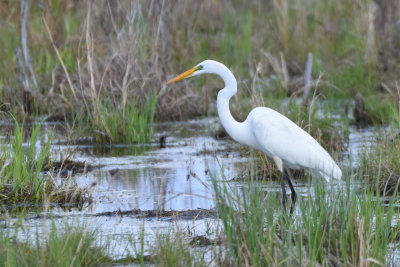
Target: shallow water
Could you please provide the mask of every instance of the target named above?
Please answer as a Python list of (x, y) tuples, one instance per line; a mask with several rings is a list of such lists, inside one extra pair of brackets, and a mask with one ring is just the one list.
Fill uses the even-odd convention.
[[(137, 237), (137, 244), (140, 244), (139, 235), (144, 231), (147, 244), (154, 243), (157, 234), (163, 231), (173, 230), (178, 228), (188, 230), (194, 235), (203, 235), (214, 232), (210, 228), (218, 222), (213, 216), (206, 218), (190, 216), (182, 220), (177, 219), (171, 216), (152, 216), (143, 218), (139, 215), (130, 215), (129, 211), (182, 211), (191, 210), (195, 211), (203, 209), (210, 210), (214, 208), (213, 192), (211, 182), (211, 175), (218, 177), (224, 176), (228, 179), (234, 179), (241, 171), (249, 158), (243, 157), (238, 152), (238, 145), (228, 140), (221, 140), (217, 141), (207, 134), (215, 127), (216, 120), (203, 120), (179, 123), (163, 124), (161, 134), (167, 134), (165, 148), (160, 148), (158, 143), (145, 147), (121, 145), (100, 147), (89, 144), (67, 145), (64, 136), (58, 134), (52, 148), (52, 157), (58, 159), (61, 154), (65, 156), (71, 153), (70, 159), (99, 167), (85, 173), (80, 173), (73, 175), (77, 185), (81, 187), (90, 186), (93, 200), (91, 204), (79, 209), (71, 209), (55, 208), (48, 212), (41, 212), (40, 217), (35, 213), (28, 214), (23, 221), (24, 230), (17, 233), (21, 240), (36, 238), (36, 233), (49, 232), (52, 222), (48, 217), (52, 217), (56, 225), (62, 228), (67, 221), (71, 225), (84, 225), (89, 224), (90, 229), (96, 229), (101, 233), (100, 238), (114, 237), (116, 245), (110, 254), (117, 258), (125, 256), (127, 252), (134, 254), (133, 246), (129, 244), (129, 237)], [(16, 219), (9, 218), (5, 224), (14, 224)]]
[[(76, 150), (74, 160), (84, 162), (91, 165), (102, 165), (102, 167), (83, 174), (77, 174), (75, 178), (80, 187), (96, 184), (91, 190), (93, 195), (93, 204), (81, 211), (87, 214), (120, 210), (123, 211), (136, 209), (145, 210), (175, 210), (212, 209), (214, 205), (210, 179), (210, 175), (230, 177), (235, 177), (240, 170), (243, 163), (247, 162), (247, 158), (242, 157), (232, 149), (232, 145), (227, 141), (217, 141), (203, 132), (196, 130), (187, 137), (177, 137), (173, 135), (167, 136), (167, 143), (165, 148), (155, 147), (138, 155), (127, 146), (114, 147), (112, 155), (102, 156), (96, 156), (93, 151), (97, 148), (93, 146), (75, 147), (71, 146), (67, 149)], [(180, 126), (190, 129), (192, 122), (185, 124), (181, 122)], [(65, 147), (57, 146), (53, 147), (61, 153)], [(205, 127), (210, 121), (199, 121)], [(172, 124), (175, 128), (177, 124)]]
[[(32, 239), (38, 233), (49, 232), (51, 226), (50, 213), (57, 227), (62, 227), (67, 223), (71, 225), (88, 225), (90, 229), (97, 229), (100, 233), (98, 242), (102, 242), (109, 237), (113, 248), (109, 252), (114, 258), (124, 257), (128, 252), (135, 256), (134, 245), (140, 245), (140, 232), (144, 231), (147, 248), (154, 244), (157, 234), (167, 231), (181, 229), (192, 235), (207, 235), (212, 239), (220, 222), (212, 216), (188, 216), (182, 219), (167, 215), (142, 217), (143, 214), (137, 211), (190, 211), (213, 210), (215, 206), (210, 176), (223, 177), (235, 186), (246, 186), (235, 180), (242, 175), (244, 167), (250, 164), (250, 158), (243, 156), (243, 148), (229, 139), (216, 140), (212, 135), (220, 125), (217, 119), (207, 119), (174, 123), (164, 123), (159, 125), (155, 140), (162, 135), (166, 136), (166, 146), (162, 149), (157, 142), (144, 146), (112, 145), (96, 146), (80, 141), (80, 145), (69, 145), (65, 131), (58, 130), (52, 150), (52, 157), (57, 159), (62, 155), (71, 155), (70, 159), (99, 167), (84, 173), (73, 174), (79, 187), (90, 186), (94, 202), (79, 209), (70, 209), (54, 208), (50, 212), (30, 213), (23, 221), (24, 229), (17, 232), (20, 239)], [(360, 130), (350, 129), (348, 152), (343, 156), (349, 159), (346, 164), (353, 164), (358, 161), (360, 151), (374, 143), (373, 129)], [(309, 190), (311, 181), (294, 181), (295, 190), (301, 196), (306, 196)], [(265, 191), (281, 193), (280, 184), (275, 181), (262, 184)], [(10, 218), (3, 221), (6, 225), (15, 223), (16, 219)], [(54, 124), (44, 126), (44, 134), (49, 128), (54, 128)], [(134, 241), (128, 241), (133, 236)], [(36, 145), (40, 147), (40, 141)]]

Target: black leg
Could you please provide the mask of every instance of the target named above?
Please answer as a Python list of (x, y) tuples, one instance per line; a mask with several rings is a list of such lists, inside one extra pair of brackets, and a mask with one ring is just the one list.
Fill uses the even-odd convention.
[(284, 181), (284, 177), (283, 176), (285, 175), (281, 172), (279, 172), (280, 182), (281, 182), (282, 194), (282, 203), (284, 211), (286, 212), (286, 199), (287, 199), (285, 187)]
[(292, 183), (290, 179), (290, 177), (288, 172), (286, 169), (284, 170), (286, 178), (288, 182), (289, 186), (291, 190), (291, 203), (292, 201), (291, 205), (290, 214), (294, 213), (293, 212), (293, 210), (297, 197), (297, 196)]

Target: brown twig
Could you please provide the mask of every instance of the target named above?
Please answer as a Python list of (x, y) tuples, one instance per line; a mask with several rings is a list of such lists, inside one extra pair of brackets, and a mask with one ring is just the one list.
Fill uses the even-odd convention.
[(93, 52), (93, 41), (91, 37), (90, 27), (91, 15), (91, 3), (89, 0), (88, 5), (87, 15), (86, 28), (86, 41), (87, 55), (90, 78), (92, 93), (92, 98), (93, 100), (97, 99), (97, 93), (94, 79), (93, 60), (93, 56), (92, 58)]
[(78, 99), (73, 85), (69, 74), (67, 69), (61, 56), (55, 44), (50, 30), (46, 20), (44, 14), (42, 16), (42, 20), (47, 32), (49, 36), (50, 41), (52, 46), (55, 51), (58, 58), (62, 66), (68, 82), (70, 87), (70, 89), (76, 102), (78, 102)]

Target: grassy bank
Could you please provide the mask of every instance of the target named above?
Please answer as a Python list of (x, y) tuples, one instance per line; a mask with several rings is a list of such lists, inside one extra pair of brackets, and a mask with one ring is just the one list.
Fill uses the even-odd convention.
[(293, 265), (351, 266), (360, 265), (384, 265), (389, 244), (396, 244), (398, 229), (392, 229), (391, 222), (394, 217), (394, 204), (396, 200), (395, 196), (391, 197), (388, 206), (379, 195), (375, 198), (374, 193), (367, 189), (360, 193), (350, 189), (350, 183), (346, 182), (341, 185), (330, 186), (317, 183), (314, 188), (309, 190), (306, 197), (298, 198), (298, 208), (291, 218), (281, 209), (280, 195), (276, 198), (276, 194), (263, 191), (259, 183), (253, 182), (243, 185), (242, 190), (234, 192), (224, 183), (214, 182), (218, 208), (224, 228), (224, 238), (230, 264), (237, 265), (282, 265), (286, 266)]
[[(372, 189), (381, 194), (388, 195), (395, 193), (397, 188), (397, 194), (400, 190), (400, 188), (396, 187), (400, 176), (400, 142), (397, 131), (387, 131), (381, 130), (378, 138), (376, 139), (375, 148), (370, 151), (364, 151), (361, 157), (360, 168), (358, 168), (359, 175), (361, 176), (362, 181), (365, 181), (366, 186), (370, 186)], [(381, 177), (378, 181), (375, 177)]]
[(56, 229), (61, 227), (53, 224), (48, 234), (37, 234), (33, 244), (29, 242), (22, 242), (18, 241), (8, 233), (2, 232), (0, 235), (0, 257), (2, 266), (95, 266), (101, 263), (105, 264), (113, 262), (105, 254), (106, 248), (99, 248), (94, 245), (95, 237), (98, 235), (93, 231), (89, 231), (83, 227), (75, 226), (74, 227), (66, 225), (64, 229)]
[[(73, 187), (69, 179), (65, 180), (59, 185), (56, 180), (58, 174), (51, 171), (44, 173), (43, 170), (45, 164), (49, 164), (50, 149), (52, 144), (52, 136), (49, 132), (47, 142), (41, 142), (38, 138), (41, 127), (40, 123), (35, 125), (27, 131), (23, 125), (20, 125), (15, 121), (14, 131), (12, 135), (10, 143), (2, 141), (0, 148), (1, 157), (0, 164), (0, 203), (2, 207), (13, 207), (17, 204), (23, 204), (27, 206), (40, 203), (47, 202), (66, 204), (75, 204), (82, 203), (89, 199), (89, 194), (87, 190)], [(24, 142), (26, 135), (28, 140)], [(41, 144), (38, 150), (39, 143)]]
[[(130, 120), (131, 111), (136, 109), (140, 115), (156, 91), (157, 97), (154, 113), (157, 120), (180, 119), (214, 112), (215, 91), (205, 88), (221, 88), (221, 82), (207, 77), (192, 84), (182, 82), (167, 87), (164, 82), (170, 77), (207, 58), (222, 61), (233, 70), (238, 79), (240, 88), (236, 103), (232, 105), (236, 117), (243, 118), (256, 103), (246, 101), (255, 91), (264, 96), (266, 105), (288, 112), (279, 103), (282, 98), (302, 96), (304, 89), (304, 68), (309, 52), (313, 53), (311, 83), (311, 96), (318, 80), (318, 100), (332, 100), (342, 107), (341, 116), (346, 117), (355, 113), (353, 123), (385, 123), (398, 120), (399, 72), (398, 11), (400, 7), (396, 2), (356, 1), (343, 0), (333, 3), (325, 1), (225, 1), (220, 3), (205, 1), (194, 4), (183, 2), (177, 5), (172, 1), (145, 1), (112, 3), (108, 1), (88, 2), (52, 0), (42, 5), (31, 2), (25, 6), (23, 1), (10, 1), (0, 4), (1, 23), (0, 28), (2, 50), (0, 55), (3, 60), (0, 66), (0, 99), (2, 108), (23, 116), (47, 115), (51, 118), (79, 122), (73, 125), (102, 142), (136, 142), (125, 132), (124, 127), (134, 128), (136, 132), (146, 131), (140, 123), (121, 123), (110, 125), (111, 119)], [(141, 136), (137, 141), (149, 139)]]

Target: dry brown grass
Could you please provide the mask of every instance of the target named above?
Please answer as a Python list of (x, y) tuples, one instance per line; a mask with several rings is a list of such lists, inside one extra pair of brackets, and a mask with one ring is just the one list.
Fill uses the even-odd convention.
[[(167, 0), (163, 1), (61, 1), (55, 0), (46, 2), (42, 6), (30, 2), (27, 20), (27, 39), (30, 52), (34, 76), (25, 68), (28, 85), (35, 76), (39, 88), (30, 87), (32, 92), (21, 90), (22, 84), (15, 74), (17, 62), (13, 53), (15, 47), (19, 45), (18, 39), (21, 22), (19, 0), (0, 4), (0, 14), (3, 19), (0, 29), (7, 46), (3, 53), (5, 61), (0, 67), (3, 95), (2, 102), (15, 113), (28, 115), (47, 114), (54, 118), (64, 119), (80, 115), (94, 121), (101, 120), (98, 110), (105, 99), (124, 111), (134, 95), (139, 106), (154, 89), (158, 94), (156, 114), (159, 120), (179, 119), (207, 113), (210, 99), (215, 100), (202, 90), (196, 91), (184, 82), (165, 87), (165, 82), (169, 77), (209, 57), (224, 62), (235, 71), (242, 88), (250, 88), (248, 76), (252, 78), (253, 66), (265, 60), (265, 52), (285, 63), (286, 67), (279, 70), (265, 68), (261, 77), (268, 79), (276, 75), (282, 82), (271, 86), (273, 90), (283, 85), (291, 95), (303, 86), (297, 82), (302, 75), (308, 52), (313, 52), (323, 71), (352, 62), (355, 54), (361, 55), (379, 75), (381, 81), (377, 81), (377, 88), (394, 88), (399, 70), (398, 11), (400, 7), (395, 1), (358, 1), (342, 0), (333, 2), (307, 1), (242, 1), (234, 0), (221, 2), (209, 1), (188, 2)], [(210, 88), (214, 88), (220, 82), (208, 82)], [(242, 90), (241, 96), (247, 96), (246, 90)], [(48, 33), (45, 22), (50, 27)]]
[[(80, 95), (79, 101), (84, 104), (86, 110), (93, 120), (99, 120), (98, 110), (105, 99), (122, 109), (122, 114), (134, 95), (137, 106), (145, 104), (148, 97), (155, 89), (158, 94), (157, 116), (162, 119), (180, 118), (198, 114), (198, 110), (193, 104), (197, 98), (187, 87), (181, 84), (173, 88), (166, 88), (165, 83), (167, 79), (165, 73), (170, 66), (167, 57), (169, 46), (164, 33), (165, 29), (165, 24), (163, 17), (165, 7), (156, 3), (146, 8), (147, 2), (143, 6), (139, 3), (131, 3), (125, 2), (103, 10), (102, 5), (97, 3), (86, 7), (87, 12), (84, 18), (86, 25), (80, 41), (81, 47), (86, 44), (78, 61), (78, 72), (73, 74), (74, 88), (78, 88)], [(127, 18), (118, 22), (111, 18)], [(105, 0), (103, 5), (107, 5)]]
[[(58, 186), (50, 182), (44, 187), (47, 191), (41, 193), (45, 196), (41, 197), (53, 205), (70, 208), (74, 207), (76, 208), (80, 208), (84, 205), (92, 204), (92, 197), (89, 188), (78, 188), (75, 186)], [(32, 192), (31, 188), (27, 187), (21, 191), (17, 200), (15, 197), (12, 184), (6, 184), (0, 191), (0, 203), (3, 209), (12, 209), (18, 207), (25, 207), (29, 209), (38, 205), (33, 200), (35, 196), (34, 192)]]
[[(368, 183), (376, 192), (379, 191), (381, 195), (391, 195), (395, 192), (397, 185), (397, 192), (400, 192), (400, 185), (398, 185), (400, 177), (400, 160), (399, 162), (400, 141), (399, 137), (395, 135), (387, 136), (382, 140), (378, 140), (376, 149), (375, 149), (365, 156), (363, 170), (365, 170), (363, 176)], [(376, 177), (380, 177), (377, 181)]]

